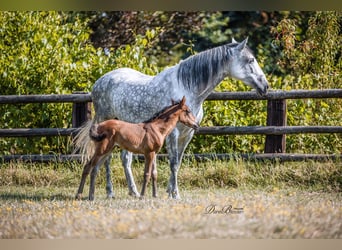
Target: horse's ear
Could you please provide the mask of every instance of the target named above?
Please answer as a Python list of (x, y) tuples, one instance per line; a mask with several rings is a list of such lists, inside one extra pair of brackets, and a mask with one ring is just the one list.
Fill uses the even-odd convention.
[(185, 96), (183, 96), (183, 97), (180, 104), (183, 106), (185, 104), (186, 100)]
[(237, 50), (242, 51), (246, 46), (248, 39), (248, 37), (240, 43), (238, 45), (236, 48)]
[(230, 42), (235, 43), (239, 43), (233, 38), (235, 37), (232, 37), (232, 41)]
[(171, 102), (173, 106), (175, 103), (176, 103), (171, 97)]

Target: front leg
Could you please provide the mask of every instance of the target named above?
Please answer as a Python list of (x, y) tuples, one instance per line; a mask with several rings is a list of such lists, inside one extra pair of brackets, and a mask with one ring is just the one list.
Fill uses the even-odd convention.
[(168, 137), (166, 142), (167, 144), (167, 148), (169, 156), (170, 164), (171, 175), (170, 176), (169, 183), (167, 191), (170, 197), (176, 199), (180, 199), (180, 196), (178, 188), (178, 174), (179, 168), (181, 164), (184, 153), (185, 150), (192, 138), (194, 134), (194, 129), (183, 129), (181, 135), (177, 127)]
[(155, 153), (156, 152), (151, 152), (144, 155), (145, 157), (145, 163), (144, 176), (142, 188), (141, 194), (140, 198), (144, 197), (145, 192), (147, 187), (147, 185), (151, 177), (153, 165), (154, 165)]
[(155, 155), (153, 160), (152, 171), (152, 193), (153, 197), (157, 198), (157, 172), (156, 159), (156, 155)]
[(177, 176), (179, 165), (180, 165), (179, 160), (178, 142), (179, 132), (177, 128), (175, 128), (166, 139), (166, 144), (169, 157), (170, 167), (171, 172), (167, 190), (168, 193), (170, 198), (180, 199), (180, 197), (178, 189)]

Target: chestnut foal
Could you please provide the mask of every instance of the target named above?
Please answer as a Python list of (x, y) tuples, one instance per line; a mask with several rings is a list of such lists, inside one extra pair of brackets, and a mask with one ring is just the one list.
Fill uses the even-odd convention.
[[(82, 194), (86, 178), (96, 165), (102, 162), (112, 151), (116, 145), (123, 149), (139, 154), (143, 154), (145, 158), (144, 178), (141, 193), (141, 197), (143, 197), (148, 183), (152, 175), (152, 191), (153, 197), (157, 197), (157, 170), (155, 166), (156, 155), (163, 145), (166, 137), (175, 128), (178, 121), (189, 127), (196, 129), (199, 127), (193, 114), (185, 103), (185, 95), (179, 103), (172, 101), (172, 105), (164, 109), (149, 120), (145, 122), (136, 124), (126, 122), (119, 120), (107, 120), (98, 124), (93, 124), (89, 132), (90, 138), (94, 141), (95, 153), (84, 167), (76, 199), (80, 199)], [(95, 179), (90, 182), (89, 200), (94, 200), (95, 184)]]

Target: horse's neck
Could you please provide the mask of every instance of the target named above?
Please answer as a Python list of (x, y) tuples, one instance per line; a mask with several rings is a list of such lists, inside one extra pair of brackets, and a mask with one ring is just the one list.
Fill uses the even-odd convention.
[(229, 73), (228, 67), (230, 58), (229, 57), (229, 49), (224, 46), (221, 46), (195, 55), (190, 58), (185, 60), (179, 64), (177, 75), (178, 80), (179, 84), (183, 85), (184, 89), (195, 97), (201, 101), (203, 101), (213, 90)]

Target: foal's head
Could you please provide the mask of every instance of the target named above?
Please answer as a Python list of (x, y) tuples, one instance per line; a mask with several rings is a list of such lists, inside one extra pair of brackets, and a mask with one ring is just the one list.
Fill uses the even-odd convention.
[(185, 105), (186, 100), (184, 95), (182, 99), (179, 103), (175, 103), (172, 99), (172, 103), (174, 107), (175, 105), (177, 109), (180, 110), (179, 117), (179, 122), (180, 122), (187, 126), (196, 130), (200, 127), (199, 126), (194, 115), (192, 113), (190, 109), (186, 104)]

